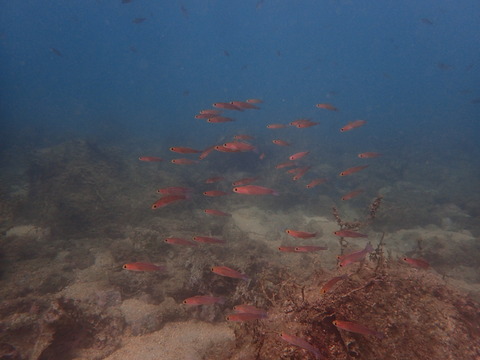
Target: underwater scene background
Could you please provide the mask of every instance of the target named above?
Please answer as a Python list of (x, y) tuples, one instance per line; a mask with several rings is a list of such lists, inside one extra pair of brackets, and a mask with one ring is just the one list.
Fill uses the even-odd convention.
[(0, 2), (0, 359), (480, 359), (480, 3), (476, 1), (313, 1), (261, 0), (229, 1), (59, 0), (47, 1)]

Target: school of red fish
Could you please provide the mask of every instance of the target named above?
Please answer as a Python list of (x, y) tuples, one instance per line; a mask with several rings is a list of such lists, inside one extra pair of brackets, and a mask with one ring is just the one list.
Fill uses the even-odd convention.
[[(261, 146), (254, 144), (255, 136), (248, 134), (236, 134), (231, 141), (218, 144), (212, 144), (201, 150), (183, 146), (173, 146), (168, 149), (175, 154), (198, 156), (196, 159), (185, 157), (170, 159), (170, 163), (178, 165), (195, 165), (204, 160), (214, 151), (225, 153), (255, 152), (261, 161), (267, 156), (259, 150)], [(245, 101), (215, 102), (212, 109), (201, 110), (194, 117), (210, 124), (234, 122), (234, 118), (225, 116), (225, 112), (242, 112), (248, 110), (260, 110), (261, 99), (249, 99)], [(275, 166), (276, 170), (289, 169), (285, 172), (291, 176), (296, 183), (311, 170), (312, 166), (307, 163), (311, 151), (302, 149), (285, 158), (285, 161)], [(195, 189), (173, 184), (168, 187), (161, 188), (155, 191), (162, 196), (150, 206), (154, 211), (181, 201), (187, 201), (195, 195)], [(266, 195), (281, 196), (278, 190), (252, 183), (259, 181), (259, 177), (253, 176), (233, 181), (232, 192), (240, 195), (261, 196)], [(249, 304), (240, 304), (235, 306), (225, 320), (235, 322), (242, 322), (268, 319), (268, 312)], [(191, 240), (178, 237), (164, 238), (165, 243), (175, 246), (184, 246), (195, 247), (201, 245), (206, 246), (226, 244), (226, 240), (209, 236), (196, 235)], [(339, 329), (382, 339), (384, 334), (357, 322), (337, 319), (332, 324)], [(369, 242), (364, 249), (337, 256), (338, 266), (342, 268), (354, 263), (362, 262), (368, 254), (375, 250)], [(208, 306), (225, 303), (226, 298), (202, 294), (197, 295), (183, 300), (183, 304), (190, 306)], [(283, 332), (279, 334), (281, 339), (290, 344), (305, 349), (318, 359), (323, 357), (320, 350), (301, 338)], [(217, 275), (249, 282), (251, 276), (221, 264), (210, 267), (210, 271)], [(287, 124), (274, 123), (266, 125), (267, 129), (284, 129), (289, 127), (303, 129), (319, 125), (319, 123), (308, 119), (296, 119)], [(328, 250), (325, 246), (309, 244), (298, 246), (280, 246), (277, 250), (287, 253), (307, 253)], [(134, 262), (123, 265), (126, 270), (141, 272), (165, 271), (165, 266), (144, 262)], [(297, 239), (314, 239), (318, 232), (308, 232), (297, 229), (285, 229), (286, 234)], [(344, 238), (368, 238), (367, 234), (345, 229), (339, 229), (332, 234)], [(320, 292), (323, 294), (329, 291), (339, 282), (348, 278), (348, 273), (332, 278), (321, 287)], [(351, 176), (368, 168), (370, 164), (362, 164), (339, 171), (338, 177)], [(339, 128), (342, 133), (354, 130), (367, 124), (366, 120), (354, 120)], [(404, 257), (402, 260), (409, 265), (424, 269), (430, 266), (425, 260)], [(304, 187), (311, 189), (330, 181), (322, 177), (313, 177)], [(340, 197), (343, 202), (364, 194), (364, 189), (354, 189)], [(201, 210), (206, 214), (221, 217), (228, 217), (232, 215), (219, 209), (209, 208)], [(358, 159), (371, 159), (382, 157), (381, 153), (369, 151), (357, 154)], [(203, 196), (219, 197), (231, 194), (221, 190), (212, 189), (203, 192)], [(139, 157), (140, 161), (150, 163), (162, 162), (163, 158), (148, 155)], [(338, 108), (327, 102), (314, 105), (319, 109), (338, 112)], [(227, 181), (224, 176), (213, 176), (205, 180), (205, 184), (214, 184)], [(283, 147), (293, 147), (291, 141), (274, 138), (272, 144)]]

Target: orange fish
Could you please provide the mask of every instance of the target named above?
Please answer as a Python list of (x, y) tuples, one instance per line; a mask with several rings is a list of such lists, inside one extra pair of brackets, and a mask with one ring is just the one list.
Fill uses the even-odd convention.
[(188, 199), (190, 197), (187, 195), (166, 195), (161, 198), (154, 203), (150, 208), (155, 209), (166, 206), (172, 203), (179, 201)]
[(217, 102), (219, 103), (214, 103), (213, 106), (217, 108), (227, 109), (228, 110), (232, 110), (243, 111), (243, 109), (238, 107), (232, 104), (228, 103)]
[(236, 181), (232, 183), (233, 186), (237, 186), (246, 185), (256, 181), (259, 178), (257, 177), (252, 177), (250, 178), (246, 178), (239, 180)]
[(368, 237), (367, 235), (359, 233), (354, 231), (348, 230), (337, 230), (339, 231), (335, 231), (333, 234), (340, 237), (361, 238)]
[(282, 246), (278, 247), (278, 250), (282, 252), (296, 252), (295, 249), (297, 247), (293, 246)]
[(170, 147), (170, 151), (178, 153), (186, 154), (193, 153), (200, 153), (203, 151), (192, 149), (193, 148), (183, 147)]
[(247, 99), (246, 102), (249, 103), (254, 104), (263, 103), (263, 100), (257, 99)]
[(360, 158), (374, 158), (382, 156), (382, 154), (375, 152), (365, 152), (358, 154), (359, 159)]
[(254, 137), (249, 135), (244, 134), (234, 135), (234, 140), (250, 140), (254, 139)]
[(150, 156), (143, 156), (139, 157), (140, 162), (141, 161), (148, 162), (158, 162), (163, 161), (163, 159), (158, 157)]
[(317, 233), (317, 232), (312, 233), (312, 232), (297, 231), (289, 229), (285, 230), (285, 232), (289, 235), (296, 238), (300, 238), (304, 239), (316, 237)]
[(288, 125), (282, 124), (270, 124), (266, 126), (269, 129), (277, 129), (284, 128)]
[(368, 167), (370, 165), (365, 165), (361, 166), (358, 166), (349, 168), (343, 171), (338, 175), (340, 176), (346, 176), (360, 171)]
[(165, 266), (161, 266), (150, 263), (140, 262), (136, 262), (132, 263), (128, 263), (123, 265), (123, 269), (129, 270), (131, 271), (150, 272), (159, 271), (163, 271), (166, 269)]
[(206, 214), (218, 216), (231, 217), (231, 214), (223, 212), (218, 210), (212, 209), (205, 209), (204, 211)]
[(306, 173), (311, 167), (312, 166), (308, 166), (306, 167), (302, 167), (304, 168), (297, 169), (297, 171), (292, 179), (292, 180), (296, 181), (303, 177)]
[(341, 199), (345, 201), (348, 200), (349, 200), (359, 195), (365, 191), (362, 189), (356, 189), (358, 190), (354, 190), (344, 195)]
[(355, 262), (359, 262), (363, 260), (367, 254), (373, 252), (374, 249), (370, 243), (368, 243), (365, 248), (365, 249), (348, 254), (344, 255), (338, 257), (340, 261), (339, 265), (340, 267), (344, 267), (350, 264)]
[(408, 264), (415, 267), (426, 269), (428, 269), (430, 265), (429, 264), (428, 262), (422, 259), (419, 259), (404, 257), (402, 260)]
[(215, 244), (224, 244), (225, 242), (225, 240), (212, 237), (198, 236), (194, 236), (193, 239), (194, 241), (202, 243)]
[(226, 320), (229, 321), (240, 322), (251, 321), (260, 319), (264, 319), (268, 316), (264, 314), (246, 313), (238, 313), (236, 314), (231, 314), (226, 317)]
[(305, 152), (301, 152), (291, 155), (289, 158), (289, 160), (294, 161), (304, 157), (305, 156), (309, 154), (309, 151), (303, 151)]
[(310, 352), (314, 355), (316, 359), (322, 359), (323, 357), (320, 352), (319, 350), (303, 339), (292, 335), (290, 335), (284, 332), (283, 332), (279, 335), (282, 339), (290, 344), (300, 347)]
[(295, 252), (314, 252), (324, 250), (328, 250), (328, 247), (322, 246), (313, 246), (309, 245), (311, 246), (299, 246), (295, 247)]
[(314, 126), (319, 124), (319, 122), (318, 122), (308, 121), (310, 122), (306, 122), (299, 124), (296, 125), (297, 128), (306, 128)]
[(235, 120), (233, 119), (228, 117), (218, 116), (212, 116), (214, 117), (209, 117), (207, 120), (207, 122), (212, 123), (220, 123), (231, 122)]
[(276, 165), (275, 169), (276, 168), (277, 169), (281, 169), (287, 167), (296, 166), (297, 164), (297, 163), (289, 161)]
[(237, 151), (244, 152), (252, 151), (256, 150), (256, 147), (250, 144), (245, 142), (236, 141), (234, 142), (228, 142), (223, 144), (223, 147), (229, 149)]
[(332, 104), (326, 103), (319, 103), (321, 104), (316, 104), (316, 107), (319, 108), (326, 109), (332, 111), (338, 111), (338, 109), (334, 106)]
[(288, 146), (292, 145), (288, 142), (283, 140), (276, 139), (271, 141), (273, 142), (273, 143), (280, 146)]
[(224, 145), (218, 145), (214, 147), (214, 149), (220, 152), (226, 152), (231, 153), (236, 152), (240, 152), (240, 150), (231, 149), (223, 146)]
[(165, 195), (184, 195), (188, 194), (193, 191), (193, 189), (186, 187), (180, 187), (174, 186), (176, 187), (170, 187), (158, 189), (156, 192)]
[(357, 128), (366, 124), (366, 121), (364, 120), (356, 120), (354, 121), (349, 123), (340, 129), (341, 132), (343, 132), (351, 130), (355, 128)]
[(201, 114), (196, 114), (194, 117), (197, 119), (207, 119), (215, 116), (218, 114), (204, 113), (199, 113)]
[(268, 315), (267, 311), (256, 307), (252, 305), (245, 304), (241, 304), (233, 307), (233, 309), (235, 313), (242, 313), (257, 314), (264, 315), (266, 318)]
[(261, 109), (257, 106), (252, 104), (253, 103), (238, 101), (231, 101), (230, 104), (231, 104), (238, 107), (238, 108), (245, 109)]
[(371, 335), (375, 336), (379, 339), (380, 339), (384, 338), (384, 334), (381, 332), (376, 331), (368, 328), (358, 323), (349, 321), (333, 320), (333, 325), (340, 329), (351, 332), (358, 333), (364, 335)]
[(223, 192), (225, 191), (215, 190), (209, 190), (211, 191), (206, 191), (202, 193), (206, 196), (213, 197), (228, 195), (227, 194), (229, 193)]
[(193, 247), (198, 246), (198, 244), (190, 241), (186, 239), (178, 238), (166, 238), (164, 241), (169, 244), (176, 245), (192, 246)]
[(225, 177), (219, 176), (215, 177), (209, 178), (204, 181), (207, 184), (209, 184), (218, 182), (225, 179), (223, 178)]
[(202, 110), (198, 113), (200, 114), (204, 114), (217, 115), (221, 113), (222, 112), (221, 110), (213, 109), (205, 109), (207, 110)]
[(223, 297), (206, 296), (202, 295), (197, 295), (183, 300), (183, 304), (196, 306), (199, 305), (225, 304), (225, 298)]
[(202, 160), (206, 158), (215, 148), (215, 146), (211, 146), (206, 149), (199, 155), (199, 159)]
[(306, 188), (312, 188), (318, 185), (325, 183), (328, 180), (324, 178), (313, 179), (308, 185), (307, 183)]
[(334, 277), (328, 281), (321, 287), (320, 291), (323, 295), (324, 294), (330, 290), (334, 285), (340, 281), (345, 279), (348, 278), (348, 275), (346, 274), (343, 275)]
[(233, 187), (232, 191), (240, 194), (253, 195), (267, 195), (269, 194), (277, 196), (280, 194), (275, 190), (268, 188), (260, 186), (254, 185), (247, 185), (243, 186)]
[(225, 266), (215, 266), (211, 268), (211, 271), (216, 274), (219, 275), (227, 277), (241, 279), (246, 281), (250, 278), (245, 274), (239, 272), (235, 270)]
[(307, 119), (299, 119), (295, 120), (289, 123), (290, 126), (297, 126), (303, 124), (310, 124), (311, 122), (311, 120)]
[(176, 159), (172, 159), (171, 161), (173, 164), (182, 165), (188, 165), (197, 163), (198, 161), (193, 160), (185, 158), (180, 158)]

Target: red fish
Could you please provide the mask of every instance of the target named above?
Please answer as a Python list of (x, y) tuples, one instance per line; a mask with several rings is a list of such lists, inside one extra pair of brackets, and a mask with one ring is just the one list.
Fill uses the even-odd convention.
[(303, 239), (316, 237), (317, 233), (318, 232), (311, 232), (297, 231), (289, 229), (288, 229), (284, 231), (289, 235), (296, 238), (301, 238)]
[(232, 183), (233, 186), (237, 186), (246, 185), (256, 181), (259, 178), (257, 177), (252, 177), (250, 178), (246, 178), (239, 180), (236, 181)]
[(349, 123), (340, 129), (341, 132), (343, 132), (351, 130), (355, 128), (357, 128), (366, 124), (366, 121), (364, 120), (356, 120), (354, 121)]
[(149, 272), (159, 271), (163, 271), (166, 269), (165, 266), (156, 265), (151, 263), (139, 262), (135, 262), (133, 263), (128, 263), (124, 265), (123, 264), (123, 269), (130, 270), (130, 271)]
[(370, 165), (365, 165), (361, 166), (358, 166), (349, 168), (343, 171), (338, 175), (340, 176), (346, 176), (360, 171), (368, 167)]
[(223, 111), (215, 109), (205, 109), (207, 110), (202, 110), (198, 113), (203, 114), (217, 115), (219, 114)]
[(300, 347), (310, 352), (314, 355), (316, 359), (322, 359), (323, 357), (320, 352), (319, 350), (303, 339), (292, 335), (290, 335), (284, 332), (283, 332), (279, 335), (282, 339), (290, 344)]
[(344, 195), (341, 199), (345, 201), (348, 200), (349, 200), (363, 193), (365, 191), (362, 189), (356, 189), (358, 190), (354, 190)]
[(292, 180), (296, 181), (303, 177), (311, 167), (312, 166), (308, 166), (306, 167), (302, 167), (304, 168), (297, 169), (297, 171), (292, 179)]
[(246, 281), (250, 278), (245, 274), (239, 272), (235, 270), (225, 266), (215, 266), (211, 268), (211, 271), (216, 274), (219, 275), (227, 277), (241, 279)]
[(161, 198), (154, 203), (150, 208), (155, 209), (166, 206), (172, 203), (179, 201), (188, 199), (190, 197), (187, 195), (166, 195)]
[(295, 120), (289, 123), (290, 126), (297, 126), (303, 124), (310, 124), (311, 122), (311, 120), (307, 119), (299, 119)]
[(320, 291), (323, 295), (324, 294), (330, 290), (334, 285), (340, 281), (345, 279), (348, 278), (348, 275), (346, 274), (343, 275), (334, 277), (328, 281), (321, 287)]
[(231, 217), (231, 214), (223, 212), (218, 210), (212, 209), (205, 209), (204, 211), (206, 214), (218, 216)]
[(250, 140), (254, 139), (254, 137), (249, 135), (244, 134), (234, 135), (234, 140)]
[(282, 124), (270, 124), (266, 126), (269, 129), (277, 129), (284, 128), (288, 125)]
[(307, 183), (306, 188), (312, 188), (318, 185), (325, 183), (328, 180), (324, 178), (313, 179), (308, 185)]
[(367, 235), (359, 233), (354, 231), (348, 230), (339, 230), (332, 233), (335, 235), (341, 237), (359, 238), (363, 238), (368, 237)]
[(296, 252), (295, 249), (297, 247), (293, 246), (282, 246), (278, 247), (278, 250), (282, 252)]
[(200, 153), (203, 151), (192, 149), (193, 148), (183, 147), (170, 147), (170, 151), (178, 153), (186, 154), (193, 153)]
[(289, 161), (276, 165), (275, 169), (276, 168), (277, 169), (281, 169), (287, 167), (295, 166), (298, 165), (294, 162)]
[(280, 194), (275, 190), (268, 188), (260, 186), (254, 185), (247, 185), (243, 186), (233, 187), (232, 191), (240, 194), (253, 195), (269, 195), (269, 194), (277, 196)]
[(217, 190), (209, 190), (211, 191), (206, 191), (202, 193), (206, 196), (212, 197), (223, 196), (229, 194), (223, 191)]
[(264, 315), (266, 318), (268, 315), (267, 311), (256, 307), (252, 305), (245, 304), (241, 304), (233, 307), (233, 309), (235, 313), (242, 313), (257, 314)]
[(257, 320), (259, 319), (263, 319), (267, 317), (268, 316), (263, 314), (245, 313), (238, 313), (236, 314), (231, 314), (226, 317), (227, 322), (228, 321), (241, 322)]
[(263, 103), (263, 100), (257, 99), (247, 99), (246, 102), (249, 103), (254, 104)]
[(176, 245), (190, 246), (194, 247), (199, 245), (198, 244), (190, 241), (190, 240), (179, 238), (166, 238), (164, 241), (169, 244)]
[(202, 160), (206, 158), (215, 148), (215, 146), (211, 146), (206, 149), (200, 154), (199, 159)]
[(238, 101), (232, 101), (229, 103), (241, 109), (261, 109), (257, 106), (252, 104), (253, 103)]
[(404, 257), (402, 260), (408, 264), (415, 267), (426, 269), (428, 269), (430, 265), (429, 264), (428, 262), (422, 259), (419, 259)]
[(328, 250), (328, 247), (322, 246), (316, 246), (311, 245), (307, 246), (299, 246), (295, 247), (295, 252), (314, 252), (324, 250)]
[(225, 298), (223, 297), (218, 297), (201, 295), (197, 295), (183, 300), (183, 304), (196, 306), (199, 305), (207, 305), (220, 304), (224, 304), (225, 302)]
[(176, 187), (170, 187), (158, 189), (156, 192), (165, 195), (185, 195), (190, 193), (194, 190), (193, 189), (186, 187), (180, 187), (174, 186)]
[(158, 162), (163, 161), (163, 159), (159, 157), (149, 156), (143, 156), (139, 157), (140, 162), (141, 161), (148, 162)]
[(338, 109), (336, 107), (331, 104), (327, 103), (318, 103), (320, 104), (316, 104), (317, 109), (318, 108), (325, 109), (332, 111), (338, 111)]
[(201, 114), (196, 114), (194, 117), (197, 119), (206, 119), (211, 118), (217, 116), (217, 114), (207, 113), (199, 113)]
[(217, 102), (219, 103), (214, 103), (213, 106), (217, 108), (227, 109), (228, 110), (232, 110), (243, 111), (243, 109), (238, 107), (232, 104), (228, 103)]
[(209, 184), (218, 182), (225, 179), (223, 178), (225, 177), (219, 176), (215, 177), (209, 178), (204, 181), (207, 184)]
[(381, 332), (376, 331), (368, 328), (358, 323), (349, 321), (334, 320), (333, 325), (340, 329), (351, 332), (358, 333), (364, 335), (372, 335), (380, 339), (384, 338), (384, 334)]
[(319, 122), (307, 121), (309, 122), (305, 121), (307, 122), (303, 122), (299, 124), (295, 125), (298, 128), (306, 128), (314, 126), (319, 124)]
[(219, 116), (215, 116), (207, 119), (207, 122), (212, 123), (221, 123), (230, 122), (234, 121), (234, 119), (227, 117)]
[(228, 142), (223, 144), (223, 147), (229, 149), (237, 151), (244, 152), (252, 151), (256, 150), (256, 147), (255, 146), (245, 142), (236, 141), (234, 142)]
[(194, 241), (202, 243), (215, 244), (224, 244), (225, 242), (225, 240), (212, 237), (198, 236), (194, 236), (193, 239)]
[(341, 260), (339, 264), (340, 267), (344, 267), (352, 263), (362, 261), (368, 253), (370, 253), (374, 250), (371, 244), (369, 243), (368, 243), (365, 248), (365, 249), (348, 254), (337, 257)]
[(288, 142), (283, 140), (275, 139), (276, 140), (272, 140), (272, 144), (273, 143), (280, 146), (288, 146), (292, 145)]
[(374, 158), (382, 156), (382, 154), (375, 152), (365, 152), (358, 154), (359, 159), (360, 158)]
[(224, 145), (218, 145), (214, 147), (214, 149), (220, 152), (226, 152), (231, 153), (236, 152), (240, 152), (240, 150), (231, 149), (223, 146)]
[(174, 164), (181, 165), (189, 165), (197, 163), (198, 161), (185, 158), (179, 158), (177, 159), (173, 159), (170, 161)]
[(305, 152), (301, 152), (291, 155), (289, 158), (289, 160), (294, 161), (304, 157), (305, 156), (309, 154), (309, 151), (303, 151)]

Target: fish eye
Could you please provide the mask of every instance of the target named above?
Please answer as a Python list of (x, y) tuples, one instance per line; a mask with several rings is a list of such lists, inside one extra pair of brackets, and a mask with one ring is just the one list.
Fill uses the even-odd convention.
[(187, 304), (187, 301), (185, 300), (184, 299), (183, 304)]
[(127, 269), (127, 265), (125, 265), (127, 264), (123, 265), (123, 269)]
[(234, 188), (233, 191), (237, 192), (238, 190), (238, 188)]
[(213, 266), (211, 269), (212, 273), (214, 270)]

